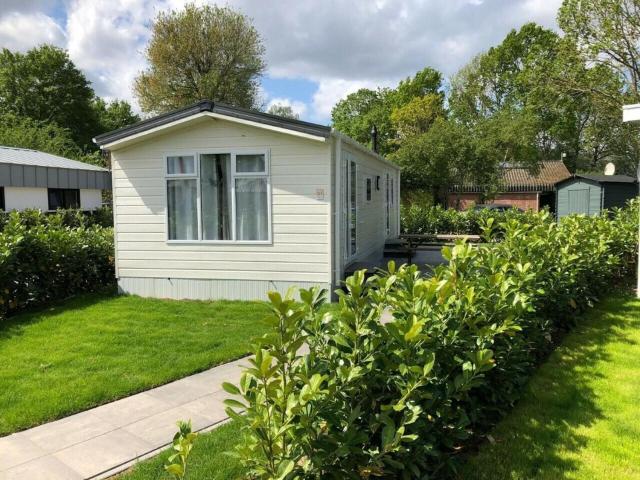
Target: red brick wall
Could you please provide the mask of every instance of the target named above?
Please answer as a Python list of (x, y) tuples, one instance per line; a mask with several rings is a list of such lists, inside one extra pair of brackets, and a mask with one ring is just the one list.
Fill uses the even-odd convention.
[[(485, 202), (488, 203), (506, 205), (511, 205), (524, 210), (530, 210), (539, 211), (539, 205), (538, 194), (534, 192), (530, 193), (510, 192), (498, 194), (494, 200)], [(480, 194), (468, 193), (460, 194), (450, 193), (448, 197), (448, 204), (450, 208), (456, 208), (460, 210), (465, 210), (472, 207), (472, 205), (480, 203)]]

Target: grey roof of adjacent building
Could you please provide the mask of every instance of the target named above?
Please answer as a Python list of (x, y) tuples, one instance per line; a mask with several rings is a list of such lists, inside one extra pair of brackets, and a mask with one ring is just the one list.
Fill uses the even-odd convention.
[(574, 175), (557, 183), (560, 184), (571, 180), (578, 179), (583, 179), (588, 180), (599, 183), (636, 183), (637, 179), (631, 176), (625, 175), (615, 175), (593, 174), (574, 174)]
[(86, 163), (39, 151), (30, 149), (18, 148), (14, 147), (0, 146), (0, 163), (36, 166), (84, 170), (101, 171), (107, 171), (106, 169)]
[(27, 187), (50, 188), (87, 189), (111, 189), (111, 172), (106, 169), (93, 165), (42, 152), (34, 150), (0, 146), (0, 187)]
[(195, 104), (168, 113), (153, 117), (123, 128), (96, 136), (93, 140), (96, 144), (103, 146), (112, 142), (159, 127), (202, 112), (209, 112), (290, 130), (326, 138), (331, 135), (331, 127), (303, 121), (269, 114), (253, 110), (236, 107), (208, 100), (203, 100)]

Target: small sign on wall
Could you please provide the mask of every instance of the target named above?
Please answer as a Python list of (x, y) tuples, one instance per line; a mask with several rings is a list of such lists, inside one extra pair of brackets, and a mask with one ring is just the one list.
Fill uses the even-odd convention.
[(316, 188), (315, 193), (315, 199), (318, 200), (324, 200), (325, 198), (325, 189), (323, 188)]

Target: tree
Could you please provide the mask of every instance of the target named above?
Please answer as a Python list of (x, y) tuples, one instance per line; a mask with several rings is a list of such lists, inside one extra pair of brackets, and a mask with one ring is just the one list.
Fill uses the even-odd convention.
[(21, 117), (11, 113), (0, 114), (0, 145), (37, 150), (97, 165), (104, 166), (104, 162), (99, 153), (87, 154), (75, 143), (70, 131), (53, 123), (47, 124), (28, 117)]
[(144, 112), (160, 113), (176, 109), (203, 99), (225, 102), (235, 106), (250, 108), (257, 106), (259, 79), (266, 67), (263, 59), (264, 49), (260, 36), (248, 17), (227, 7), (205, 6), (199, 7), (189, 3), (182, 11), (173, 10), (158, 14), (152, 26), (152, 37), (146, 51), (146, 56), (150, 66), (136, 78), (134, 89), (141, 107)]
[(127, 102), (123, 100), (114, 100), (108, 103), (99, 97), (94, 100), (93, 106), (99, 126), (99, 133), (112, 131), (132, 124), (140, 121), (140, 117), (133, 111), (131, 105)]
[[(564, 0), (558, 15), (558, 23), (567, 36), (572, 39), (590, 62), (605, 64), (618, 73), (625, 81), (627, 91), (635, 102), (640, 101), (640, 0)], [(608, 97), (606, 91), (599, 91), (603, 96)]]
[[(397, 129), (392, 119), (393, 112), (404, 107), (415, 99), (427, 96), (431, 98), (424, 101), (424, 105), (434, 109), (433, 101), (438, 97), (442, 103), (443, 96), (440, 91), (442, 87), (442, 75), (434, 69), (428, 67), (418, 72), (414, 76), (401, 81), (395, 89), (381, 88), (376, 90), (366, 89), (361, 89), (349, 95), (335, 105), (332, 111), (332, 123), (335, 128), (365, 145), (370, 144), (370, 133), (374, 124), (378, 132), (378, 149), (381, 154), (386, 155), (396, 150), (399, 146)], [(420, 105), (415, 104), (408, 109), (413, 110), (414, 120), (418, 119), (416, 109)], [(408, 110), (403, 114), (399, 114), (405, 121)], [(430, 114), (426, 112), (423, 118)]]
[(23, 54), (3, 49), (0, 53), (0, 113), (10, 113), (45, 123), (54, 123), (63, 128), (67, 128), (75, 142), (82, 148), (92, 148), (91, 139), (98, 127), (92, 106), (94, 94), (89, 82), (84, 75), (71, 61), (66, 51), (50, 45), (44, 45), (32, 49)]
[(267, 111), (268, 114), (275, 115), (283, 117), (298, 120), (300, 116), (296, 113), (295, 113), (290, 105), (278, 104), (272, 104)]
[(443, 103), (443, 95), (436, 93), (429, 93), (423, 96), (413, 98), (404, 105), (393, 110), (391, 114), (391, 121), (395, 129), (398, 141), (427, 132), (437, 118), (446, 117), (446, 112)]

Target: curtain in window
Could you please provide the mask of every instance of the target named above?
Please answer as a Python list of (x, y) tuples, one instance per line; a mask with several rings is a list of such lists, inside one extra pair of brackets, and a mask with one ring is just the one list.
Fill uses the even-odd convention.
[(236, 234), (238, 240), (268, 240), (268, 203), (267, 178), (237, 178), (235, 183), (236, 203)]
[(207, 154), (200, 157), (201, 183), (201, 197), (203, 240), (232, 240), (231, 229), (231, 156), (227, 154)]
[(169, 240), (198, 240), (197, 212), (197, 181), (193, 179), (167, 180), (167, 197)]

